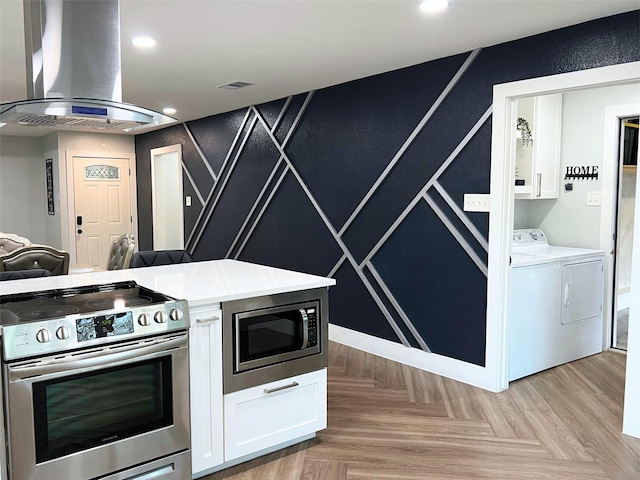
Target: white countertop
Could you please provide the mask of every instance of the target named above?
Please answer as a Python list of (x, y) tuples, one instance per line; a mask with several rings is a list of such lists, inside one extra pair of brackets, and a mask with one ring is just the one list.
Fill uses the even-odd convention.
[(238, 299), (336, 285), (334, 279), (233, 260), (215, 260), (209, 261), (111, 271), (105, 271), (6, 281), (0, 282), (0, 295), (88, 285), (133, 280), (146, 287), (176, 298), (188, 300), (190, 307)]

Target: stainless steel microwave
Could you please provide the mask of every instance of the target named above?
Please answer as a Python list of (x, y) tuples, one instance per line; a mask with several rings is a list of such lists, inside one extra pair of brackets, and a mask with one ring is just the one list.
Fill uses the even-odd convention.
[(308, 290), (223, 302), (223, 345), (224, 391), (227, 393), (313, 371), (327, 366), (328, 301), (326, 288)]

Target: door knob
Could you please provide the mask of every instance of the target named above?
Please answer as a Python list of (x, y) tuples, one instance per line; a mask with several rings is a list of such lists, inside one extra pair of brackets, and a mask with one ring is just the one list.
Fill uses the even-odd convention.
[(78, 234), (82, 234), (83, 233), (82, 229), (78, 229), (77, 232)]

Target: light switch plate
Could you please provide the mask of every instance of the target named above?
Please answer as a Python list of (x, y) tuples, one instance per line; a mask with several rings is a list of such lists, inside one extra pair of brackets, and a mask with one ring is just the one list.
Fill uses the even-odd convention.
[(186, 207), (190, 207), (192, 202), (192, 200), (191, 196), (186, 196), (185, 199), (185, 205)]
[(601, 192), (587, 192), (587, 198), (586, 205), (589, 206), (601, 206)]
[(464, 194), (464, 211), (477, 212), (489, 212), (490, 208), (490, 194)]

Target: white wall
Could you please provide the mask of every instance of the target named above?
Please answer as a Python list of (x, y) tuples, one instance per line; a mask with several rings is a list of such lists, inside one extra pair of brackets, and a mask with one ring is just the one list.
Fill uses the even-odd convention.
[(45, 167), (45, 159), (42, 155), (42, 142), (40, 138), (28, 137), (0, 136), (0, 232), (13, 233), (26, 237), (34, 243), (46, 243), (45, 226), (45, 218), (47, 214)]
[[(55, 132), (40, 138), (34, 137), (0, 136), (0, 231), (17, 234), (29, 238), (32, 242), (45, 244), (66, 250), (70, 248), (68, 229), (67, 169), (66, 158), (68, 152), (84, 152), (135, 153), (135, 137), (131, 135), (97, 133)], [(53, 159), (54, 189), (54, 215), (48, 215), (46, 197), (45, 162), (49, 158)]]
[(113, 153), (127, 153), (135, 156), (135, 137), (131, 135), (96, 133), (64, 132), (58, 132), (54, 134), (57, 139), (57, 150), (60, 175), (60, 189), (66, 194), (61, 196), (59, 231), (62, 247), (68, 251), (75, 250), (75, 239), (70, 239), (68, 226), (70, 221), (68, 213), (69, 202), (73, 202), (73, 198), (67, 198), (66, 192), (68, 191), (67, 178), (67, 169), (72, 167), (69, 152), (78, 153), (94, 153), (98, 152)]
[[(555, 200), (538, 200), (525, 202), (527, 210), (526, 219), (528, 228), (540, 227), (546, 233), (551, 244), (599, 249), (601, 207), (586, 206), (587, 192), (600, 192), (602, 188), (601, 177), (597, 180), (564, 180), (564, 174), (567, 166), (597, 166), (602, 170), (602, 154), (604, 142), (604, 111), (606, 107), (637, 102), (640, 96), (640, 88), (637, 84), (598, 88), (563, 94), (562, 140), (560, 173), (561, 179), (559, 198)], [(570, 181), (573, 185), (573, 191), (566, 191), (564, 185)]]

